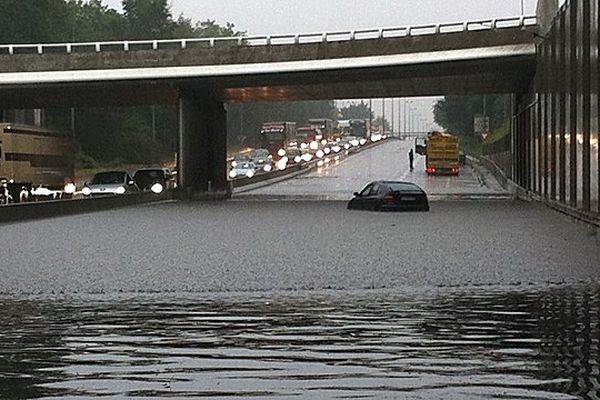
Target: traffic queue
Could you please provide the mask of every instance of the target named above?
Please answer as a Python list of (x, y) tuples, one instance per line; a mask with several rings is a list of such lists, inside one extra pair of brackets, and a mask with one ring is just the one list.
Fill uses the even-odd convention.
[(335, 162), (367, 145), (388, 138), (379, 132), (371, 132), (369, 121), (360, 119), (339, 121), (335, 127), (331, 119), (311, 119), (306, 126), (297, 128), (295, 122), (267, 122), (262, 125), (260, 133), (260, 148), (241, 151), (229, 160), (229, 178), (233, 180), (246, 178), (250, 179), (259, 174), (267, 174), (276, 171), (285, 171), (289, 166), (314, 164), (319, 167)]

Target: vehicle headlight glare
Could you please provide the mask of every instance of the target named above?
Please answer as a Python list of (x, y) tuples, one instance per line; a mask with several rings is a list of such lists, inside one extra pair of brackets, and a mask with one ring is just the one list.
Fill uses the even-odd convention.
[(312, 150), (317, 150), (319, 146), (319, 143), (316, 141), (312, 141), (309, 146), (310, 146), (311, 151)]
[(264, 171), (266, 172), (270, 172), (272, 171), (272, 167), (271, 164), (266, 164), (263, 168)]
[(279, 155), (277, 156), (283, 157), (287, 154), (286, 153), (285, 149), (279, 149), (277, 153)]
[(310, 146), (306, 143), (301, 143), (300, 147), (302, 148), (300, 149), (304, 149), (303, 150), (308, 148)]
[(367, 142), (367, 140), (363, 138), (364, 139), (360, 139), (359, 144), (361, 145), (365, 145)]
[(235, 166), (236, 168), (238, 164), (237, 161), (233, 160), (235, 161), (232, 161), (231, 166), (235, 168)]
[(319, 158), (323, 158), (325, 154), (322, 150), (319, 150), (316, 152), (316, 156)]
[(122, 187), (119, 187), (114, 191), (118, 194), (125, 194), (126, 190), (126, 188), (121, 186)]
[(331, 149), (329, 147), (325, 147), (323, 150), (325, 154), (329, 154), (331, 153)]
[(237, 175), (236, 171), (233, 170), (229, 172), (230, 179), (231, 177), (232, 179), (237, 177)]
[(246, 174), (247, 177), (249, 178), (253, 178), (255, 174), (256, 173), (252, 170), (249, 170)]
[(76, 188), (75, 184), (71, 183), (67, 183), (64, 188), (64, 192), (67, 194), (74, 194), (76, 190)]
[(302, 157), (300, 156), (295, 156), (294, 161), (296, 163), (300, 163), (302, 161)]
[(162, 184), (158, 183), (156, 183), (151, 186), (151, 191), (156, 194), (158, 194), (162, 193), (164, 189)]
[(91, 195), (92, 192), (90, 188), (88, 187), (84, 187), (82, 190), (82, 194), (85, 196), (87, 196)]

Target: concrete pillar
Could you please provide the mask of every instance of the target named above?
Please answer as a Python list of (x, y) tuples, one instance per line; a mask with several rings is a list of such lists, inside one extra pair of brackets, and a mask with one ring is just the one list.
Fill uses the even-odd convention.
[(180, 190), (185, 197), (194, 199), (211, 198), (228, 198), (230, 194), (230, 189), (227, 177), (227, 167), (226, 163), (227, 151), (226, 113), (223, 101), (211, 91), (193, 91), (181, 90), (178, 101), (179, 115), (179, 157), (178, 161), (179, 183)]

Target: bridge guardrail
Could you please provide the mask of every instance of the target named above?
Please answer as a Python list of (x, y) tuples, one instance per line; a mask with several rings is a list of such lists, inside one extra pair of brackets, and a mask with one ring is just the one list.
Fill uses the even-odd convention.
[(125, 41), (108, 41), (73, 43), (17, 44), (6, 44), (0, 45), (0, 54), (12, 55), (17, 54), (82, 53), (90, 52), (150, 50), (169, 49), (185, 49), (191, 47), (204, 47), (209, 48), (239, 46), (251, 47), (258, 46), (293, 45), (316, 43), (323, 43), (422, 36), (441, 34), (514, 28), (521, 28), (537, 25), (537, 19), (534, 15), (517, 17), (470, 21), (464, 22), (421, 25), (357, 30), (324, 32), (297, 34), (281, 34), (273, 35), (172, 39)]

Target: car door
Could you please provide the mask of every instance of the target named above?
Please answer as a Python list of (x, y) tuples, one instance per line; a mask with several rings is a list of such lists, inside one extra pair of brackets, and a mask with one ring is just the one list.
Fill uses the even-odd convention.
[(373, 186), (373, 184), (368, 184), (353, 200), (353, 208), (358, 209), (366, 209), (366, 203), (368, 196), (370, 193)]
[(376, 183), (374, 184), (373, 184), (368, 194), (364, 197), (365, 205), (365, 209), (372, 210), (376, 210), (378, 207), (380, 202), (379, 193), (381, 186), (381, 185)]

